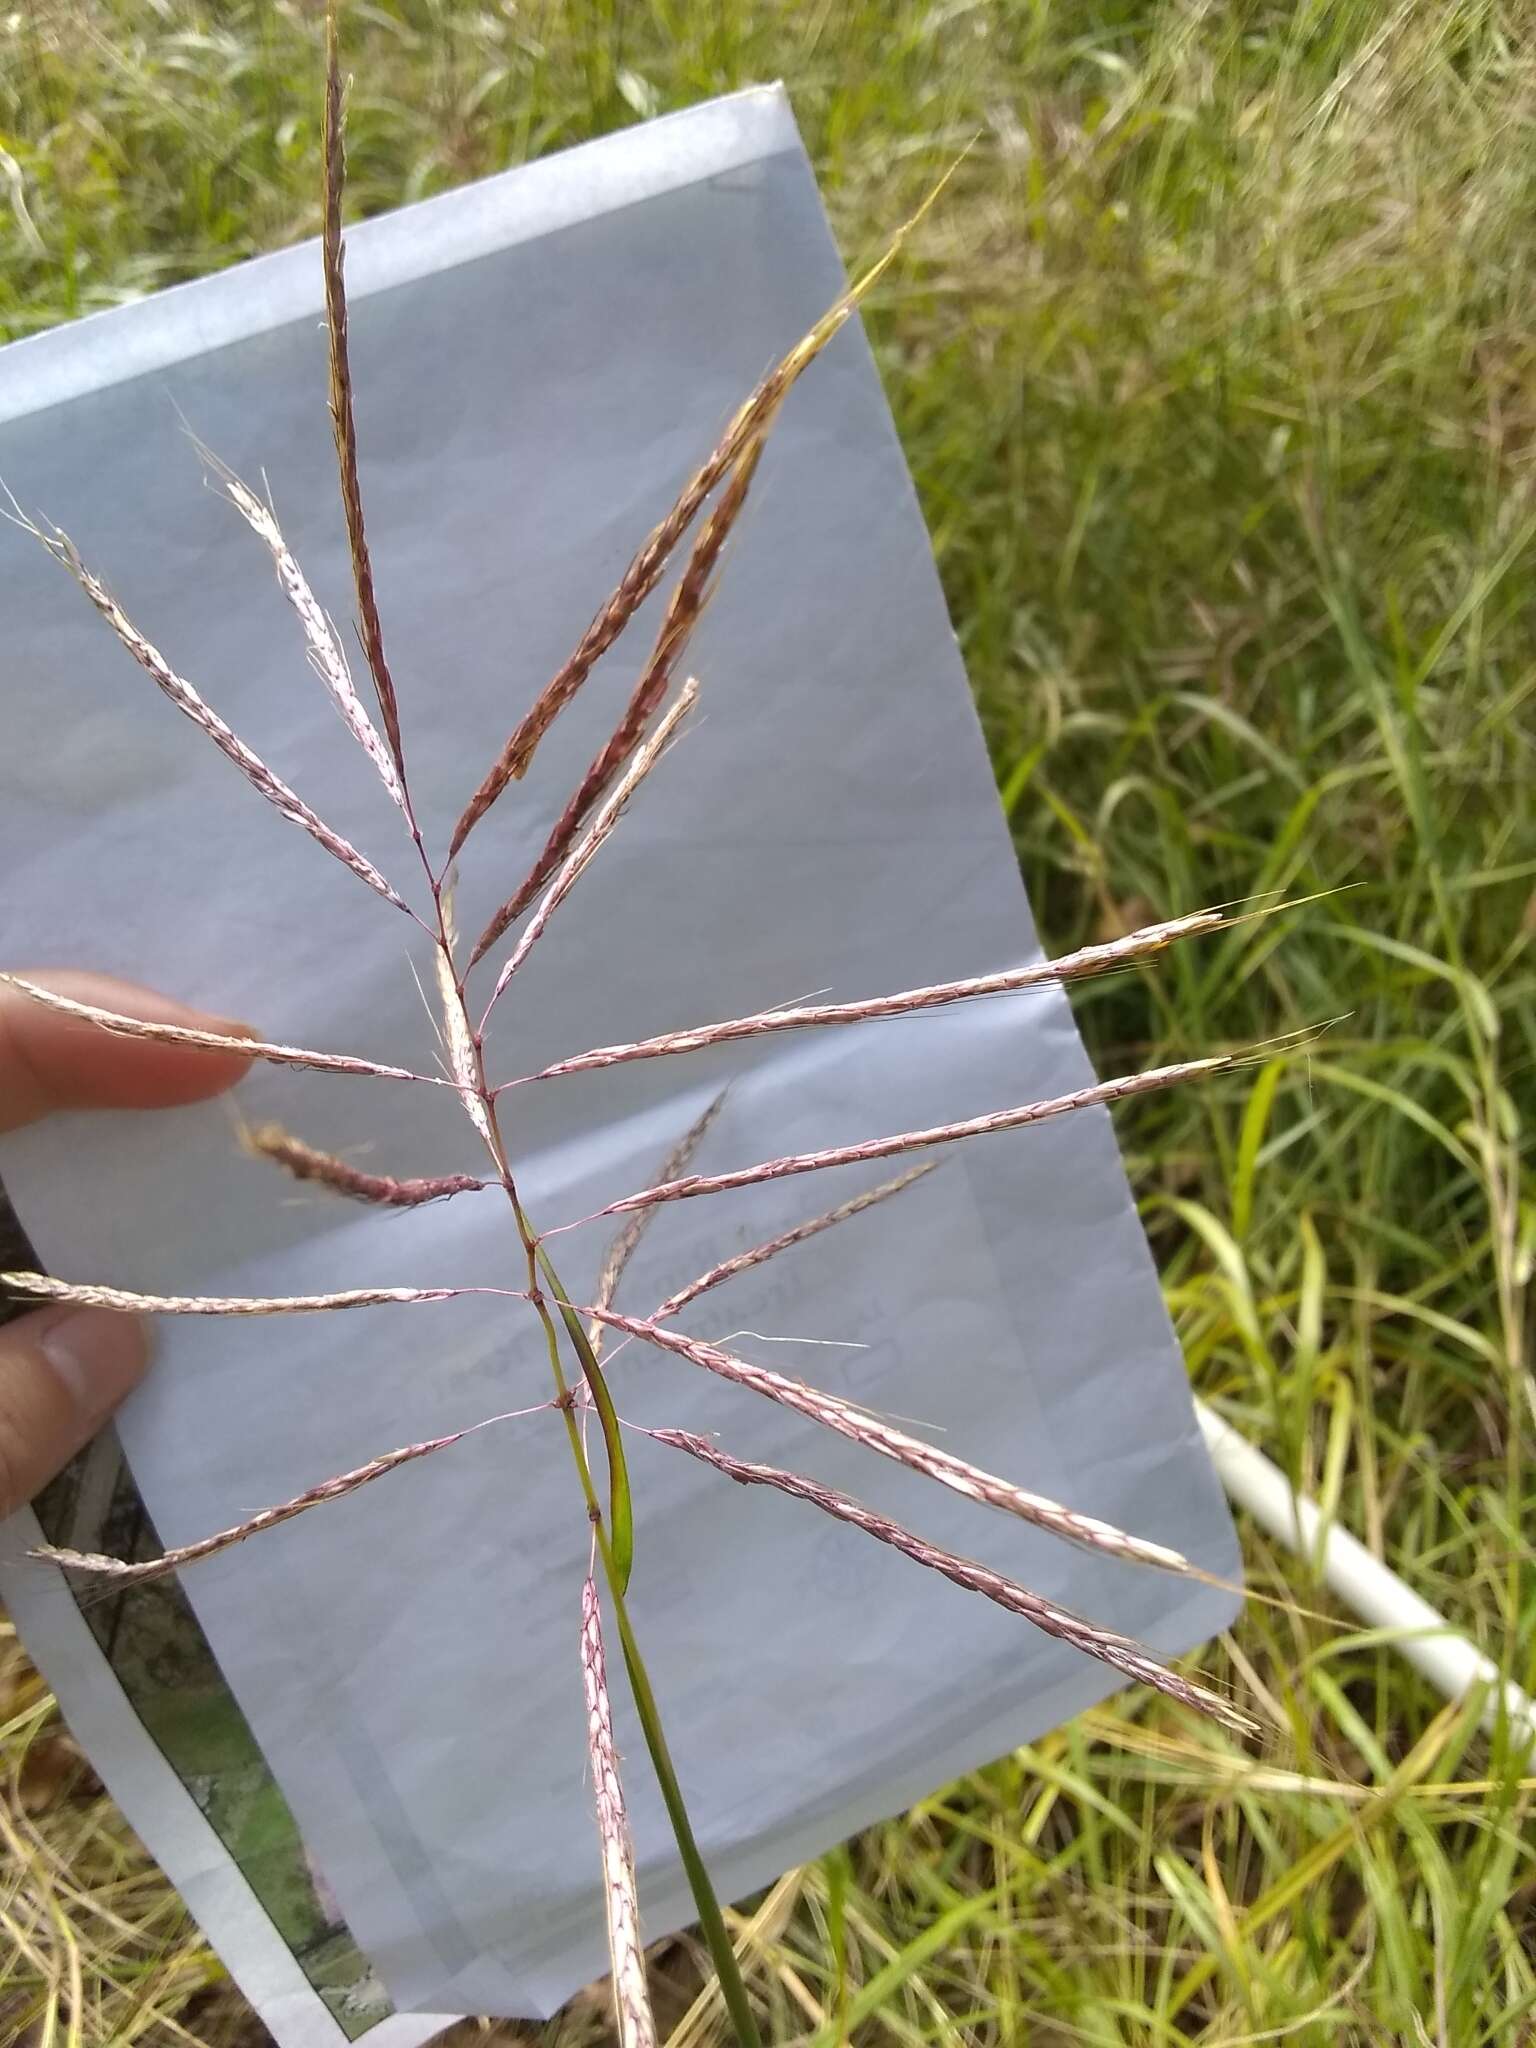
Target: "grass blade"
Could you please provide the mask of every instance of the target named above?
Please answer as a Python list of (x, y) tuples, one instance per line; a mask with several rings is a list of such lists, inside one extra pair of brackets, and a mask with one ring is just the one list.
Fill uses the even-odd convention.
[(555, 1295), (566, 1331), (579, 1359), (603, 1435), (609, 1473), (608, 1541), (618, 1594), (627, 1591), (634, 1555), (633, 1501), (620, 1423), (604, 1376), (583, 1324), (542, 1245), (537, 1252), (538, 1265)]

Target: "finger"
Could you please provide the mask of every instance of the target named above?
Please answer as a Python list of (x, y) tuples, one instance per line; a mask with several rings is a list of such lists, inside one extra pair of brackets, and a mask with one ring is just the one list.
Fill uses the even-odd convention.
[(33, 1497), (88, 1440), (143, 1375), (148, 1357), (144, 1327), (137, 1318), (98, 1309), (46, 1309), (0, 1327), (0, 1516), (8, 1515)]
[[(180, 1105), (222, 1092), (241, 1078), (250, 1063), (234, 1046), (229, 1053), (119, 1036), (90, 1023), (49, 1011), (17, 990), (0, 985), (0, 1131), (14, 1128), (58, 1109), (96, 1107), (144, 1108)], [(28, 971), (28, 978), (71, 998), (145, 1019), (226, 1032), (233, 1038), (255, 1035), (243, 1024), (197, 1012), (158, 993), (112, 977), (61, 969)]]

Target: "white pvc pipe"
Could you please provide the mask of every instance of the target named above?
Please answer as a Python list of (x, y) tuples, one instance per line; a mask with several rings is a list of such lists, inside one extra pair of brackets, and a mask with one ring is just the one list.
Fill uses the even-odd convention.
[(1210, 1408), (1196, 1400), (1197, 1419), (1227, 1495), (1282, 1544), (1303, 1555), (1320, 1555), (1322, 1581), (1362, 1620), (1374, 1626), (1406, 1632), (1394, 1647), (1449, 1700), (1461, 1700), (1477, 1688), (1490, 1688), (1482, 1720), (1486, 1726), (1495, 1719), (1500, 1689), (1511, 1727), (1536, 1743), (1536, 1703), (1516, 1684), (1503, 1680), (1492, 1660), (1374, 1556), (1362, 1543), (1335, 1523), (1326, 1523), (1315, 1501), (1295, 1493), (1282, 1471)]

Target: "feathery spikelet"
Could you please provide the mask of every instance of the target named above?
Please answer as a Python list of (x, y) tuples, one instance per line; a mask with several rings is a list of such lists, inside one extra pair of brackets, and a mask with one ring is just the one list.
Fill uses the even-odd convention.
[(399, 1287), (348, 1290), (312, 1295), (261, 1297), (236, 1297), (153, 1295), (101, 1285), (68, 1283), (38, 1272), (0, 1271), (0, 1287), (23, 1296), (128, 1312), (214, 1316), (255, 1316), (313, 1312), (392, 1304), (410, 1304), (444, 1301), (469, 1290), (454, 1288), (421, 1288)]
[(127, 650), (177, 708), (206, 733), (256, 790), (287, 819), (297, 824), (384, 899), (409, 915), (409, 907), (377, 868), (344, 837), (327, 824), (258, 757), (211, 708), (192, 684), (178, 674), (154, 645), (144, 637), (97, 577), (88, 569), (70, 537), (59, 528), (46, 533), (31, 520), (19, 520), (69, 572)]
[(588, 1312), (610, 1326), (653, 1343), (725, 1379), (744, 1386), (972, 1500), (1011, 1515), (1069, 1541), (1134, 1562), (1187, 1574), (1194, 1569), (1178, 1551), (1131, 1535), (1095, 1518), (1033, 1493), (909, 1435), (834, 1395), (755, 1364), (715, 1346), (610, 1310)]
[(642, 739), (648, 723), (663, 698), (707, 599), (711, 574), (743, 504), (760, 451), (754, 445), (737, 466), (729, 484), (700, 533), (684, 573), (670, 601), (651, 654), (612, 733), (596, 755), (553, 828), (533, 869), (513, 896), (500, 907), (476, 943), (470, 964), (475, 964), (522, 912), (564, 855), (590, 811)]
[(711, 1465), (740, 1484), (768, 1486), (809, 1502), (970, 1591), (977, 1592), (1032, 1623), (1035, 1627), (1243, 1735), (1257, 1732), (1254, 1723), (1214, 1691), (1167, 1668), (1145, 1646), (1044, 1599), (988, 1567), (935, 1546), (858, 1501), (793, 1472), (734, 1459), (703, 1438), (684, 1431), (662, 1428), (647, 1433)]
[(310, 665), (332, 699), (347, 726), (367, 754), (393, 800), (408, 814), (408, 804), (396, 763), (373, 724), (355, 688), (344, 651), (281, 532), (272, 509), (205, 448), (204, 457), (218, 473), (233, 504), (271, 553), (280, 586), (302, 626)]
[(461, 1193), (480, 1190), (493, 1184), (475, 1176), (460, 1174), (398, 1178), (365, 1172), (346, 1161), (305, 1144), (274, 1122), (241, 1132), (242, 1143), (250, 1153), (281, 1166), (297, 1180), (317, 1182), (351, 1199), (391, 1207), (417, 1207)]
[(327, 1053), (200, 1029), (145, 1020), (74, 1000), (12, 973), (0, 972), (0, 986), (10, 987), (44, 1007), (121, 1036), (239, 1055), (272, 1063), (346, 1074), (446, 1085), (439, 1077), (353, 1056)]
[[(659, 580), (673, 547), (720, 479), (734, 465), (731, 487), (736, 499), (710, 548), (714, 559), (745, 495), (774, 406), (762, 419), (755, 431), (735, 440), (730, 432), (707, 464), (695, 475), (667, 518), (630, 565), (617, 591), (590, 625), (577, 648), (540, 695), (470, 801), (455, 830), (449, 858), (455, 857), (469, 832), (507, 786), (525, 773), (537, 744), (564, 706), (571, 701), (601, 655), (611, 647)], [(546, 875), (560, 855), (547, 849), (540, 864)], [(524, 886), (527, 900), (540, 884), (536, 872)], [(653, 705), (665, 690), (665, 676), (650, 692)], [(686, 630), (670, 650), (673, 663), (687, 637)], [(578, 814), (566, 832), (567, 840), (581, 822)], [(716, 467), (722, 451), (730, 448), (730, 459)], [(624, 720), (633, 724), (634, 698)], [(649, 678), (658, 655), (654, 652), (645, 676)], [(561, 824), (577, 810), (574, 799)], [(693, 578), (693, 563), (683, 581)], [(495, 932), (484, 943), (495, 943)]]
[[(717, 445), (628, 565), (616, 589), (589, 625), (574, 651), (541, 693), (470, 800), (455, 828), (448, 856), (455, 859), (469, 833), (513, 779), (523, 776), (540, 740), (657, 585), (673, 550), (717, 486), (750, 454), (753, 462), (792, 386), (852, 316), (858, 305), (890, 267), (906, 240), (949, 182), (950, 170), (892, 240), (883, 254), (766, 375), (737, 412)], [(540, 884), (531, 877), (526, 902)], [(548, 858), (550, 868), (559, 857), (558, 851)]]
[(646, 1189), (608, 1205), (583, 1222), (660, 1202), (710, 1195), (806, 1172), (889, 1157), (907, 1151), (1020, 1128), (1089, 1107), (1103, 1105), (1231, 1067), (1232, 1055), (1222, 1055), (1112, 1079), (1056, 1097), (950, 1124), (821, 1151), (780, 1157), (734, 1172), (710, 1176), (691, 1176)]
[[(650, 739), (643, 745), (585, 833), (570, 851), (498, 976), (486, 1009), (486, 1016), (582, 872), (611, 833), (636, 789), (658, 762), (676, 730), (698, 699), (698, 681), (688, 678), (673, 705)], [(473, 958), (481, 957), (479, 946)]]
[(784, 1031), (884, 1019), (917, 1013), (936, 1006), (1001, 995), (1115, 971), (1156, 955), (1180, 938), (1221, 929), (1229, 920), (1214, 909), (1149, 926), (1115, 940), (1024, 967), (849, 1003), (781, 1008), (661, 1035), (641, 1041), (600, 1047), (565, 1058), (504, 1087), (648, 1059), (691, 1053), (718, 1044)]
[[(717, 1264), (667, 1300), (654, 1312), (651, 1321), (667, 1322), (698, 1297), (738, 1275), (892, 1197), (936, 1169), (938, 1162), (930, 1161), (918, 1165), (762, 1243)], [(612, 1306), (612, 1295), (605, 1296), (599, 1291), (599, 1305), (605, 1308)], [(650, 1216), (654, 1212), (649, 1208), (631, 1212), (636, 1219)], [(671, 1173), (664, 1170), (663, 1179), (671, 1178)]]
[(386, 1453), (353, 1470), (330, 1478), (279, 1505), (260, 1512), (241, 1523), (194, 1542), (166, 1551), (158, 1558), (132, 1562), (97, 1553), (86, 1553), (49, 1545), (38, 1546), (27, 1553), (35, 1559), (113, 1580), (117, 1585), (134, 1584), (160, 1579), (230, 1548), (313, 1508), (337, 1500), (407, 1463), (456, 1444), (471, 1432), (465, 1429)]
[(335, 5), (327, 7), (326, 84), (323, 150), (325, 178), (322, 253), (330, 360), (330, 408), (357, 605), (360, 636), (398, 778), (400, 800), (408, 820), (414, 822), (405, 781), (405, 763), (395, 687), (385, 655), (370, 555), (366, 536), (358, 470), (357, 443), (350, 368), (342, 222), (345, 175), (345, 112)]
[(615, 2011), (621, 2048), (654, 2048), (655, 2039), (640, 1932), (634, 1857), (614, 1740), (597, 1589), (590, 1573), (584, 1582), (582, 1600), (581, 1653), (590, 1761), (605, 1883), (605, 1900)]
[(480, 1050), (466, 1012), (463, 992), (457, 981), (452, 954), (452, 892), (444, 890), (441, 900), (446, 939), (435, 949), (434, 958), (450, 1073), (463, 1105), (499, 1171), (502, 1165), (488, 1110)]
[[(611, 1243), (598, 1279), (596, 1305), (602, 1308), (611, 1307), (623, 1275), (652, 1217), (652, 1210), (640, 1210), (627, 1216)], [(660, 1178), (665, 1180), (684, 1172), (723, 1104), (727, 1091), (723, 1088), (713, 1099), (665, 1157), (660, 1170)], [(593, 1321), (588, 1327), (588, 1341), (595, 1357), (600, 1356), (606, 1332), (600, 1323)]]

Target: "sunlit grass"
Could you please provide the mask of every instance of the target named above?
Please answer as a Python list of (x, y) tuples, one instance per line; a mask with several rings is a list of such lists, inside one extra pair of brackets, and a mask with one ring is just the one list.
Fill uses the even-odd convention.
[[(355, 10), (352, 197), (380, 208), (743, 82), (787, 78), (849, 259), (872, 250), (973, 130), (981, 140), (870, 324), (937, 550), (1026, 878), (1052, 950), (1215, 900), (1344, 891), (1089, 991), (1078, 1014), (1103, 1063), (1182, 1057), (1347, 1012), (1315, 1054), (1127, 1106), (1121, 1132), (1197, 1387), (1529, 1687), (1536, 1679), (1536, 1582), (1529, 1568), (1530, 1278), (1536, 1231), (1527, 1131), (1536, 1051), (1536, 671), (1531, 634), (1536, 526), (1536, 62), (1522, 10), (1473, 0), (1246, 5), (578, 4), (539, 7), (424, 0)], [(1145, 1698), (1118, 1701), (787, 1879), (742, 1922), (775, 2041), (1320, 2042), (1520, 2043), (1536, 2023), (1536, 1897), (1529, 1766), (1455, 1714), (1380, 1640), (1254, 1605), (1215, 1663), (1253, 1685), (1277, 1721), (1262, 1764)], [(0, 21), (0, 200), (14, 209), (0, 254), (0, 325), (19, 334), (316, 230), (319, 20), (312, 7), (36, 0)], [(56, 1735), (19, 1670), (4, 1713), (14, 1838), (0, 2027), (75, 2009), (82, 2041), (257, 2040), (168, 1897), (100, 1802), (69, 1797)], [(656, 1958), (658, 2008), (693, 2042), (718, 2032), (687, 1942)], [(1254, 1584), (1326, 1607), (1307, 1566), (1248, 1536)], [(550, 2035), (565, 2047), (606, 2037), (596, 2000)]]

